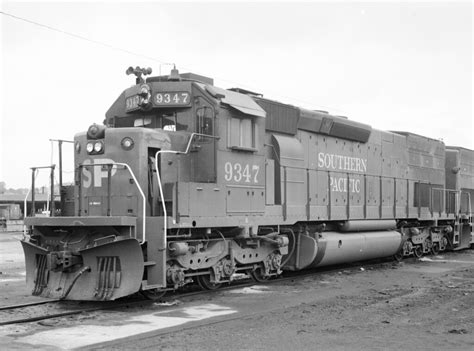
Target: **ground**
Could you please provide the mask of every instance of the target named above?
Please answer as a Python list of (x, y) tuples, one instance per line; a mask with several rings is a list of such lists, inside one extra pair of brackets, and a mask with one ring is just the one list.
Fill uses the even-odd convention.
[[(310, 277), (266, 285), (258, 285), (198, 296), (172, 299), (170, 304), (156, 304), (143, 308), (97, 313), (40, 324), (0, 327), (0, 344), (12, 349), (64, 349), (74, 348), (97, 349), (228, 350), (283, 350), (292, 349), (299, 350), (318, 349), (322, 350), (405, 349), (474, 350), (474, 250), (464, 250), (416, 260), (409, 259), (401, 263), (391, 262), (349, 265), (316, 274)], [(31, 300), (21, 280), (11, 279), (23, 279), (21, 249), (14, 235), (1, 234), (0, 238), (1, 304), (6, 305)]]
[(8, 305), (17, 304), (34, 300), (43, 300), (39, 298), (31, 297), (31, 292), (26, 290), (25, 279), (25, 269), (23, 253), (20, 242), (23, 234), (18, 232), (14, 233), (0, 232), (0, 305)]

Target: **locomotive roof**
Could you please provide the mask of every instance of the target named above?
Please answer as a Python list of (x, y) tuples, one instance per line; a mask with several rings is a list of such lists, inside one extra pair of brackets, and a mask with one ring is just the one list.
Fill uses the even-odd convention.
[(429, 141), (436, 142), (444, 144), (444, 143), (442, 140), (436, 139), (410, 132), (400, 131), (391, 131), (389, 132), (405, 136), (414, 136), (419, 138), (423, 138)]
[(454, 146), (448, 146), (447, 144), (446, 149), (453, 150), (463, 151), (470, 152), (474, 153), (474, 150), (469, 149), (464, 147)]
[[(187, 73), (180, 73), (179, 76), (182, 80), (185, 80), (199, 82), (208, 85), (213, 85), (215, 81), (211, 78), (197, 74), (189, 72)], [(155, 76), (147, 78), (146, 81), (147, 83), (154, 82), (165, 82), (169, 81), (169, 75), (163, 75), (161, 76)]]
[(204, 85), (197, 83), (200, 86), (213, 96), (215, 97), (219, 97), (223, 103), (227, 104), (236, 109), (246, 114), (255, 116), (260, 117), (266, 117), (266, 111), (255, 102), (249, 95), (230, 90), (228, 90), (208, 85)]

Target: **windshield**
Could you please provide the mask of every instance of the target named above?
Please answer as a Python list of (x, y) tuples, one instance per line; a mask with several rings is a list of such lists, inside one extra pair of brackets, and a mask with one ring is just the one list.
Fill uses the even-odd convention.
[(188, 130), (189, 122), (188, 112), (166, 111), (161, 111), (160, 113), (156, 113), (144, 115), (134, 115), (115, 119), (115, 127), (141, 127), (154, 129), (159, 128), (170, 131), (183, 131)]

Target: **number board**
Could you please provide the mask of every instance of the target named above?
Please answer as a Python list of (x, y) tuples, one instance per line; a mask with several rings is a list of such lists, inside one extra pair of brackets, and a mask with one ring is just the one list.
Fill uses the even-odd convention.
[(155, 94), (153, 99), (153, 103), (158, 106), (181, 106), (190, 104), (191, 96), (190, 92), (160, 92)]
[(133, 95), (135, 96), (128, 97), (126, 100), (126, 110), (127, 112), (132, 111), (139, 109), (139, 105), (140, 97), (137, 95)]

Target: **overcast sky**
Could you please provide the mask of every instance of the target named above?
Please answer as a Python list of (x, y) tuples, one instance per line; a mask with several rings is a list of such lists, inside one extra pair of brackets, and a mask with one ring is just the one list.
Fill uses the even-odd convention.
[[(170, 66), (161, 63), (175, 63), (181, 72), (191, 71), (214, 78), (216, 85), (225, 88), (238, 86), (262, 93), (266, 97), (312, 109), (323, 109), (384, 130), (403, 130), (442, 140), (447, 144), (474, 149), (472, 103), (472, 38), (472, 2), (392, 2), (234, 3), (115, 3), (111, 2), (69, 3), (45, 2), (23, 3), (2, 1), (1, 11), (108, 45), (90, 42), (6, 16), (1, 14), (1, 60), (0, 181), (5, 181), (8, 187), (29, 187), (31, 175), (28, 167), (47, 165), (51, 162), (50, 137), (72, 140), (75, 133), (86, 130), (91, 123), (102, 123), (106, 111), (123, 90), (134, 83), (134, 79), (124, 73), (128, 66), (151, 66), (155, 73), (169, 74)], [(72, 171), (72, 147), (66, 146), (65, 170)], [(48, 182), (45, 173), (38, 181), (44, 185)], [(54, 148), (54, 164), (58, 151)]]

